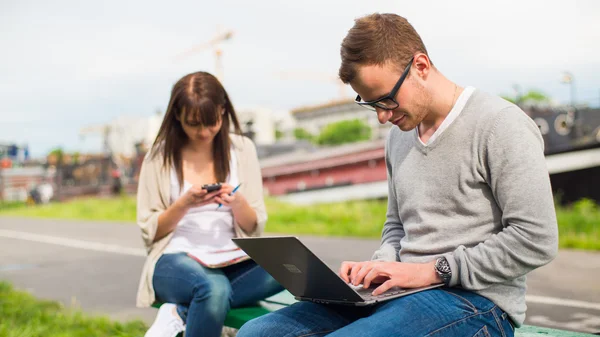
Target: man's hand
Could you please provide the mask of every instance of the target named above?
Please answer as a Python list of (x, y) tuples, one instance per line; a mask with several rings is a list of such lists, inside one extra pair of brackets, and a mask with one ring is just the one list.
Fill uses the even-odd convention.
[(442, 282), (434, 269), (435, 261), (423, 264), (415, 263), (392, 262), (376, 261), (368, 261), (366, 262), (343, 262), (339, 271), (340, 275), (346, 282), (351, 283), (356, 286), (362, 283), (364, 288), (368, 288), (372, 284), (382, 284), (372, 292), (375, 296), (380, 294), (395, 286), (403, 288), (416, 288)]

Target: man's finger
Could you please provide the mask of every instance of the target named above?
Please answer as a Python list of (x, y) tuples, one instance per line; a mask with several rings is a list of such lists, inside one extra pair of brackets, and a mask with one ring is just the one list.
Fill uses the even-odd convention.
[(366, 263), (362, 262), (363, 263), (357, 263), (352, 266), (352, 270), (350, 272), (350, 282), (354, 283), (355, 278), (362, 268)]
[(364, 284), (364, 279), (366, 275), (370, 273), (374, 268), (375, 270), (375, 266), (371, 264), (364, 264), (353, 280), (353, 283), (355, 286), (360, 284)]
[(394, 286), (393, 281), (390, 279), (389, 279), (378, 287), (372, 292), (372, 295), (375, 296), (379, 295), (385, 292)]
[(350, 271), (350, 269), (354, 263), (355, 262), (350, 262), (344, 261), (346, 262), (342, 262), (339, 272), (340, 277), (347, 283), (350, 283), (348, 275)]
[(383, 276), (383, 274), (378, 267), (374, 267), (365, 275), (362, 283), (363, 283), (364, 288), (369, 288), (373, 280), (379, 276)]

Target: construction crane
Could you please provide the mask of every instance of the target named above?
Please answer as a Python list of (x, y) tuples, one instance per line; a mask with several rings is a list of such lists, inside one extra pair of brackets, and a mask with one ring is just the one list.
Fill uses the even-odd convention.
[(215, 76), (221, 81), (223, 81), (222, 50), (220, 47), (220, 43), (231, 39), (233, 35), (233, 31), (229, 30), (223, 32), (219, 32), (209, 41), (193, 47), (175, 56), (175, 60), (179, 61), (189, 57), (190, 56), (203, 51), (207, 49), (214, 48), (215, 58)]
[(80, 129), (79, 134), (80, 139), (82, 139), (86, 136), (92, 134), (97, 134), (102, 136), (103, 145), (103, 149), (104, 153), (110, 153), (112, 152), (108, 141), (111, 130), (111, 126), (107, 124), (95, 124), (97, 125), (92, 125), (84, 127)]
[[(119, 169), (123, 170), (125, 165), (121, 157), (122, 153), (118, 152), (119, 149), (112, 148), (115, 146), (115, 142), (110, 141), (111, 136), (117, 134), (120, 136), (125, 134), (123, 128), (117, 125), (107, 124), (96, 124), (87, 126), (80, 129), (79, 134), (80, 139), (84, 139), (87, 135), (99, 135), (102, 137), (102, 141), (103, 153), (109, 156)], [(123, 143), (122, 140), (119, 144)]]
[(346, 91), (346, 85), (340, 80), (338, 76), (325, 73), (321, 72), (301, 71), (284, 71), (276, 73), (277, 77), (284, 80), (314, 80), (331, 83), (335, 84), (338, 88), (338, 93), (339, 99), (344, 99), (348, 98)]

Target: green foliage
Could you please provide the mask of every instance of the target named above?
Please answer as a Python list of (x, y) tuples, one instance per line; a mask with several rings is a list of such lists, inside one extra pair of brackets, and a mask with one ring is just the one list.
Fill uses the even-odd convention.
[(143, 336), (147, 328), (143, 322), (135, 321), (124, 323), (113, 322), (105, 317), (92, 317), (84, 314), (78, 310), (67, 309), (57, 302), (38, 300), (28, 293), (14, 290), (10, 284), (0, 281), (0, 330), (0, 336), (7, 337), (132, 337)]
[(321, 145), (336, 145), (361, 141), (371, 139), (371, 127), (362, 120), (356, 119), (354, 120), (347, 120), (329, 124), (321, 132), (317, 139), (317, 143)]
[(266, 204), (269, 217), (266, 230), (270, 232), (279, 233), (302, 234), (333, 236), (348, 236), (376, 238), (380, 237), (383, 224), (385, 220), (387, 202), (375, 200), (367, 201), (354, 201), (306, 206), (298, 206), (268, 198)]
[(278, 129), (276, 129), (275, 132), (275, 136), (276, 140), (278, 140), (282, 138), (283, 138), (284, 134), (283, 132)]
[(81, 155), (80, 152), (77, 151), (72, 154), (72, 163), (74, 164), (78, 164), (80, 160)]
[(559, 235), (560, 247), (594, 250), (600, 250), (600, 207), (594, 201), (587, 199), (582, 199), (569, 207), (563, 208), (558, 206), (556, 211), (559, 229)]
[(502, 98), (515, 104), (523, 104), (521, 103), (530, 104), (541, 104), (550, 102), (550, 97), (541, 91), (533, 89), (531, 89), (522, 95), (511, 96), (507, 95), (501, 95)]
[(0, 212), (5, 211), (17, 209), (21, 209), (21, 208), (25, 207), (25, 203), (16, 201), (6, 202), (1, 202), (0, 200)]
[(64, 154), (64, 152), (62, 148), (58, 147), (59, 148), (55, 148), (49, 152), (49, 155), (54, 155), (58, 157), (62, 157)]
[(517, 104), (517, 99), (506, 95), (501, 95), (502, 98), (514, 104)]
[(542, 103), (550, 101), (550, 99), (547, 95), (540, 91), (536, 90), (530, 90), (526, 93), (521, 97), (520, 96), (521, 101), (525, 102), (529, 102)]
[(52, 203), (45, 205), (27, 206), (22, 203), (15, 203), (7, 205), (0, 203), (0, 215), (19, 216), (42, 218), (77, 219), (90, 220), (115, 221), (135, 221), (136, 209), (136, 199), (125, 195), (114, 198), (81, 198), (62, 203)]
[(295, 129), (294, 130), (294, 135), (295, 139), (300, 140), (307, 140), (311, 141), (314, 139), (314, 135), (313, 135), (309, 132), (306, 130), (302, 128), (297, 128)]

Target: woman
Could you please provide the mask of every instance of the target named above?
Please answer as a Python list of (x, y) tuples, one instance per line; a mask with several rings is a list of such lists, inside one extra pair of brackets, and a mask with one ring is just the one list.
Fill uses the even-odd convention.
[[(259, 236), (262, 232), (267, 218), (262, 192), (262, 180), (255, 148), (251, 140), (242, 136), (232, 103), (223, 87), (215, 77), (205, 72), (196, 72), (179, 79), (173, 88), (167, 111), (154, 144), (142, 164), (138, 188), (137, 221), (149, 254), (141, 278), (137, 301), (139, 307), (148, 307), (156, 301), (165, 303), (160, 308), (155, 321), (145, 336), (174, 336), (185, 329), (187, 337), (220, 336), (225, 316), (230, 308), (247, 305), (279, 292), (283, 288), (268, 274), (251, 260), (220, 268), (206, 268), (187, 253), (216, 251), (233, 245), (231, 237)], [(222, 181), (220, 190), (209, 192), (201, 186)], [(239, 189), (233, 194), (233, 189), (239, 185)], [(236, 131), (230, 135), (231, 126)]]

